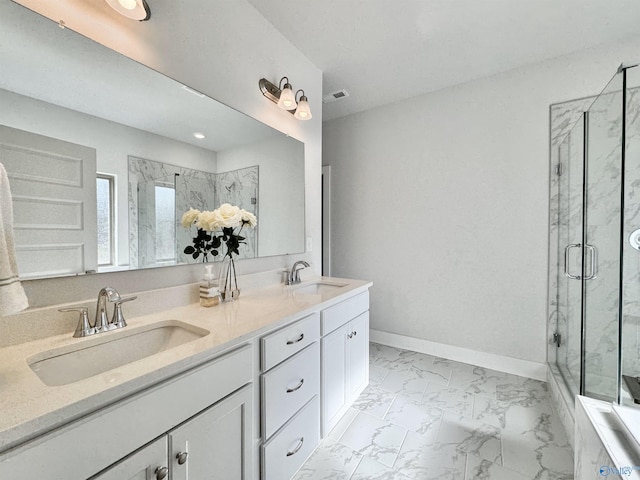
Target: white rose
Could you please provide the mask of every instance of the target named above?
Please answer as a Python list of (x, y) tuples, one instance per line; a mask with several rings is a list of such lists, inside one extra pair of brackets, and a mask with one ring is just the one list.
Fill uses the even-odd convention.
[(190, 208), (188, 211), (183, 214), (181, 222), (183, 227), (185, 228), (189, 228), (196, 220), (201, 212), (200, 211), (196, 209)]
[(220, 227), (228, 227), (235, 228), (241, 224), (242, 219), (239, 207), (224, 203), (219, 208), (214, 211), (218, 216), (220, 223)]
[(220, 222), (216, 211), (202, 211), (198, 216), (196, 224), (197, 227), (207, 231), (214, 231), (220, 229)]
[(257, 224), (257, 219), (255, 215), (254, 214), (243, 209), (241, 209), (240, 212), (241, 218), (243, 222), (247, 224), (251, 227), (255, 227)]

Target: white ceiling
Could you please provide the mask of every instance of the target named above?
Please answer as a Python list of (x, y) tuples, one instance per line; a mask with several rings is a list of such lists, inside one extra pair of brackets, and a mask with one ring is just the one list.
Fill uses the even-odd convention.
[[(640, 1), (636, 0), (248, 0), (252, 5), (313, 63), (324, 72), (324, 94), (345, 88), (351, 95), (346, 99), (323, 106), (323, 119), (328, 120), (414, 96), (570, 53), (597, 45), (609, 43), (640, 34)], [(296, 84), (292, 77), (293, 88), (305, 88)], [(637, 59), (620, 59), (620, 62), (640, 59), (640, 51)]]

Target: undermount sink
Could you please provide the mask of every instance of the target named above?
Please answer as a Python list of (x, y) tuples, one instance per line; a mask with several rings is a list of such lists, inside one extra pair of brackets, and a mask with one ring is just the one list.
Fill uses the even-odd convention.
[(46, 386), (58, 386), (65, 385), (97, 375), (122, 366), (203, 337), (209, 335), (210, 331), (173, 320), (171, 320), (129, 330), (124, 329), (99, 335), (76, 344), (40, 353), (27, 359), (29, 366)]
[(294, 294), (302, 294), (321, 295), (335, 292), (335, 291), (348, 285), (347, 283), (332, 282), (324, 281), (316, 281), (309, 283), (303, 284), (299, 286), (292, 287)]

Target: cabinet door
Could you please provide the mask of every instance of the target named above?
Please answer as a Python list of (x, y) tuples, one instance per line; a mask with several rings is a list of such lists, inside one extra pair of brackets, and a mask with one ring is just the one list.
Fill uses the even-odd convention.
[(252, 447), (253, 401), (252, 387), (249, 385), (202, 412), (169, 433), (169, 451), (171, 476), (171, 480), (195, 480), (221, 478), (228, 480), (247, 480), (252, 478), (253, 455)]
[(135, 452), (121, 461), (95, 476), (90, 480), (155, 480), (158, 478), (165, 478), (159, 470), (157, 475), (156, 471), (164, 468), (168, 469), (167, 456), (168, 446), (167, 437), (164, 436)]
[(321, 342), (322, 386), (322, 437), (326, 435), (336, 424), (342, 415), (348, 401), (347, 382), (347, 338), (349, 331), (349, 323), (323, 338)]
[(366, 312), (352, 320), (349, 324), (349, 333), (347, 337), (347, 343), (348, 361), (347, 366), (349, 385), (349, 403), (352, 403), (357, 398), (367, 385), (369, 381), (369, 314)]

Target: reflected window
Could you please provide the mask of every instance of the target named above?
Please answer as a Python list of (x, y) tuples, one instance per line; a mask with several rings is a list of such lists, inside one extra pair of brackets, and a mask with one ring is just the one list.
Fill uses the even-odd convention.
[(99, 266), (108, 266), (114, 264), (114, 191), (115, 179), (113, 176), (102, 174), (97, 174), (97, 253)]
[(175, 224), (175, 188), (173, 184), (165, 183), (157, 183), (155, 187), (155, 215), (156, 229), (155, 242), (156, 262), (168, 262), (175, 261), (176, 257)]

